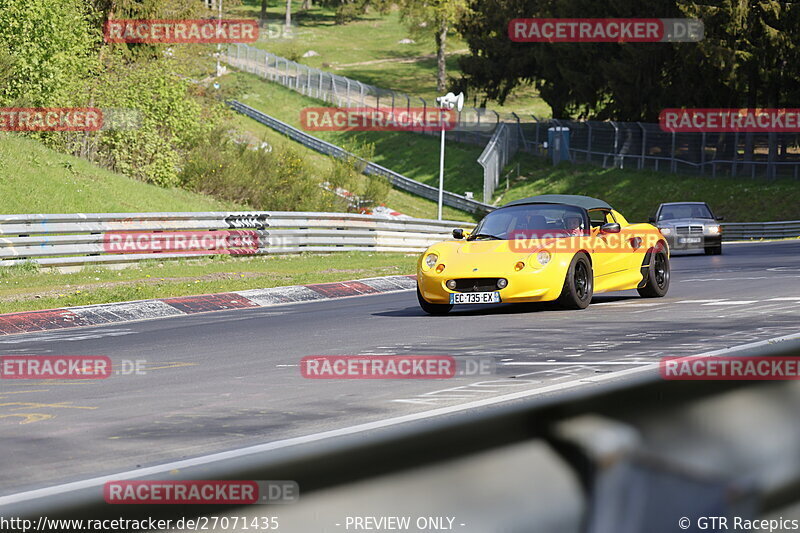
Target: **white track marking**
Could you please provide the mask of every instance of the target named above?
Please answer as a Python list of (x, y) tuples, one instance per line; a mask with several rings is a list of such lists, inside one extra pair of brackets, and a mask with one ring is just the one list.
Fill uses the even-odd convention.
[(643, 365), (652, 365), (652, 361), (617, 361), (583, 362), (554, 361), (550, 362), (520, 362), (502, 363), (502, 366), (545, 366), (562, 365), (585, 366), (595, 366), (599, 365), (608, 366), (620, 366)]
[(770, 277), (764, 276), (757, 277), (741, 277), (719, 278), (694, 278), (690, 279), (680, 280), (681, 283), (686, 282), (699, 282), (722, 281), (732, 281), (749, 280), (753, 280), (770, 279)]
[[(0, 506), (18, 503), (71, 492), (77, 490), (95, 488), (99, 490), (106, 482), (124, 480), (156, 475), (169, 475), (170, 471), (211, 464), (217, 461), (244, 457), (252, 455), (333, 438), (347, 436), (415, 421), (422, 420), (469, 410), (581, 387), (585, 387), (589, 383), (599, 383), (657, 371), (659, 366), (658, 362), (612, 373), (593, 376), (531, 390), (522, 391), (465, 403), (338, 429), (246, 447), (124, 472), (9, 495), (0, 497)], [(800, 339), (800, 333), (789, 335), (728, 348), (710, 351), (696, 356), (714, 356), (772, 344), (776, 342)]]
[(700, 299), (696, 300), (682, 300), (674, 302), (673, 303), (687, 304), (691, 304), (710, 303), (714, 302), (725, 301), (722, 299)]
[(749, 300), (741, 300), (739, 301), (724, 301), (714, 302), (702, 304), (704, 306), (717, 306), (724, 305), (722, 306), (733, 305), (749, 305), (759, 303), (759, 301)]

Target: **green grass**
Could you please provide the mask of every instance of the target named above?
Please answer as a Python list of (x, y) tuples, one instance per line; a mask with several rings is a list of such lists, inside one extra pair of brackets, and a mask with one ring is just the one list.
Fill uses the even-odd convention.
[(238, 210), (247, 208), (206, 196), (178, 189), (166, 189), (134, 180), (98, 167), (85, 160), (53, 151), (34, 140), (7, 133), (0, 133), (0, 212), (8, 214), (41, 213), (188, 211)]
[[(410, 95), (423, 97), (432, 101), (438, 94), (436, 90), (436, 60), (427, 56), (435, 55), (436, 49), (432, 33), (411, 33), (395, 8), (385, 15), (372, 11), (345, 25), (335, 25), (334, 9), (316, 5), (307, 11), (300, 11), (301, 2), (293, 2), (293, 32), (289, 38), (281, 32), (285, 10), (285, 1), (268, 6), (267, 15), (270, 31), (261, 31), (261, 37), (255, 46), (313, 67), (319, 68), (383, 88), (404, 92)], [(503, 106), (490, 102), (488, 106), (498, 111), (535, 114), (539, 117), (551, 117), (551, 111), (533, 88), (528, 86), (519, 89)], [(447, 43), (447, 76), (458, 79), (461, 75), (457, 61), (459, 55), (467, 53), (468, 46), (457, 34), (450, 34)], [(260, 0), (244, 0), (242, 4), (231, 10), (231, 16), (258, 18), (260, 14)], [(480, 106), (480, 97), (476, 100), (468, 94), (468, 105)], [(312, 49), (320, 55), (304, 58), (300, 56)], [(398, 40), (413, 39), (414, 44), (399, 44)]]
[[(439, 165), (439, 137), (407, 132), (368, 131), (364, 132), (340, 132), (318, 131), (311, 133), (318, 137), (338, 145), (353, 143), (372, 143), (376, 147), (373, 161), (415, 180), (438, 187)], [(236, 72), (225, 76), (221, 81), (222, 87), (243, 103), (264, 112), (296, 127), (300, 127), (300, 110), (305, 107), (316, 107), (323, 105), (318, 100), (304, 96), (291, 90), (249, 74)], [(461, 194), (469, 190), (478, 194), (482, 191), (483, 169), (476, 161), (483, 147), (447, 141), (445, 151), (445, 190)]]
[[(505, 171), (512, 171), (509, 190), (505, 192), (505, 181), (501, 182), (495, 197), (501, 199), (500, 204), (521, 198), (541, 194), (576, 194), (592, 196), (605, 200), (632, 222), (646, 222), (660, 203), (676, 201), (707, 201), (717, 216), (724, 216), (726, 222), (752, 222), (800, 219), (800, 183), (795, 180), (776, 180), (772, 181), (719, 177), (715, 178), (626, 169), (608, 169), (582, 164), (563, 163), (554, 167), (545, 160), (520, 153)], [(520, 164), (520, 175), (518, 180), (513, 169)]]
[[(303, 159), (312, 169), (315, 175), (320, 177), (320, 183), (332, 172), (333, 160), (329, 157), (307, 148), (301, 144), (293, 141), (265, 126), (241, 114), (235, 114), (232, 120), (237, 129), (245, 132), (255, 139), (268, 142), (271, 146), (288, 146), (302, 154)], [(385, 202), (387, 206), (411, 217), (433, 219), (437, 218), (437, 203), (397, 189), (391, 189)], [(444, 205), (443, 210), (443, 219), (450, 220), (475, 222), (474, 216), (470, 214)]]
[(114, 270), (96, 266), (87, 266), (78, 272), (54, 275), (48, 270), (40, 270), (31, 265), (0, 267), (0, 313), (4, 313), (113, 302), (214, 293), (299, 284), (338, 281), (389, 275), (413, 274), (416, 254), (352, 252), (334, 254), (310, 254), (245, 258), (219, 257), (163, 261), (146, 261), (129, 268)]

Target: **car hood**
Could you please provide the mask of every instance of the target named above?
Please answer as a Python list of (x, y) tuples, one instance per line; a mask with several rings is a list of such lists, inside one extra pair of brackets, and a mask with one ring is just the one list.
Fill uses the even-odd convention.
[(482, 254), (493, 253), (529, 254), (538, 250), (555, 241), (553, 238), (542, 239), (528, 238), (529, 239), (473, 241), (456, 243), (457, 245), (455, 252), (460, 255)]
[(659, 227), (669, 226), (684, 225), (706, 225), (717, 224), (717, 222), (712, 219), (684, 218), (679, 219), (673, 219), (662, 221), (656, 222)]

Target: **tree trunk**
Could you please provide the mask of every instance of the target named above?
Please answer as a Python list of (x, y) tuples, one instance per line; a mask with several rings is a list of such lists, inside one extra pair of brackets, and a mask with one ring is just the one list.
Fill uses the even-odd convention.
[[(778, 134), (774, 131), (770, 131), (768, 134), (768, 155), (767, 178), (770, 179), (775, 179), (777, 175), (777, 167), (776, 163), (778, 158)], [(776, 85), (769, 88), (768, 107), (772, 109), (777, 108), (778, 96), (778, 90)]]
[(302, 7), (301, 5), (301, 10), (305, 10), (303, 11), (310, 9), (312, 6), (312, 0), (303, 0)]
[(446, 61), (445, 63), (446, 40), (448, 28), (446, 19), (443, 17), (440, 23), (439, 28), (436, 34), (437, 60), (437, 90), (440, 94), (446, 90)]
[[(751, 67), (748, 79), (748, 89), (747, 106), (750, 110), (756, 107), (758, 92), (758, 78), (754, 67)], [(748, 131), (745, 135), (744, 157), (744, 161), (748, 163), (743, 166), (744, 173), (752, 173), (753, 169), (752, 163), (754, 156), (754, 134)]]
[(286, 2), (285, 23), (285, 27), (287, 32), (290, 31), (291, 25), (291, 0), (287, 0)]
[(261, 0), (261, 7), (260, 20), (262, 21), (266, 20), (267, 10), (267, 0)]

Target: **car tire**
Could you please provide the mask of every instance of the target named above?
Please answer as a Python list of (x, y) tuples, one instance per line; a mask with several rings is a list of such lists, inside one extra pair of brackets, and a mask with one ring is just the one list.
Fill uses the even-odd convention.
[(648, 268), (644, 277), (644, 286), (637, 288), (639, 295), (646, 298), (664, 297), (668, 291), (670, 283), (670, 269), (669, 258), (666, 250), (662, 245), (658, 245), (656, 248), (648, 252), (643, 264), (643, 268)]
[(567, 271), (563, 288), (561, 293), (557, 301), (558, 305), (567, 309), (585, 309), (591, 301), (593, 293), (593, 272), (591, 264), (586, 254), (582, 253), (578, 253), (573, 258)]
[(445, 315), (454, 307), (450, 304), (435, 304), (427, 302), (423, 297), (417, 285), (417, 295), (418, 301), (420, 306), (424, 312), (430, 315)]
[(709, 247), (705, 247), (705, 254), (708, 255), (721, 255), (722, 253), (722, 246), (720, 243), (720, 245)]

